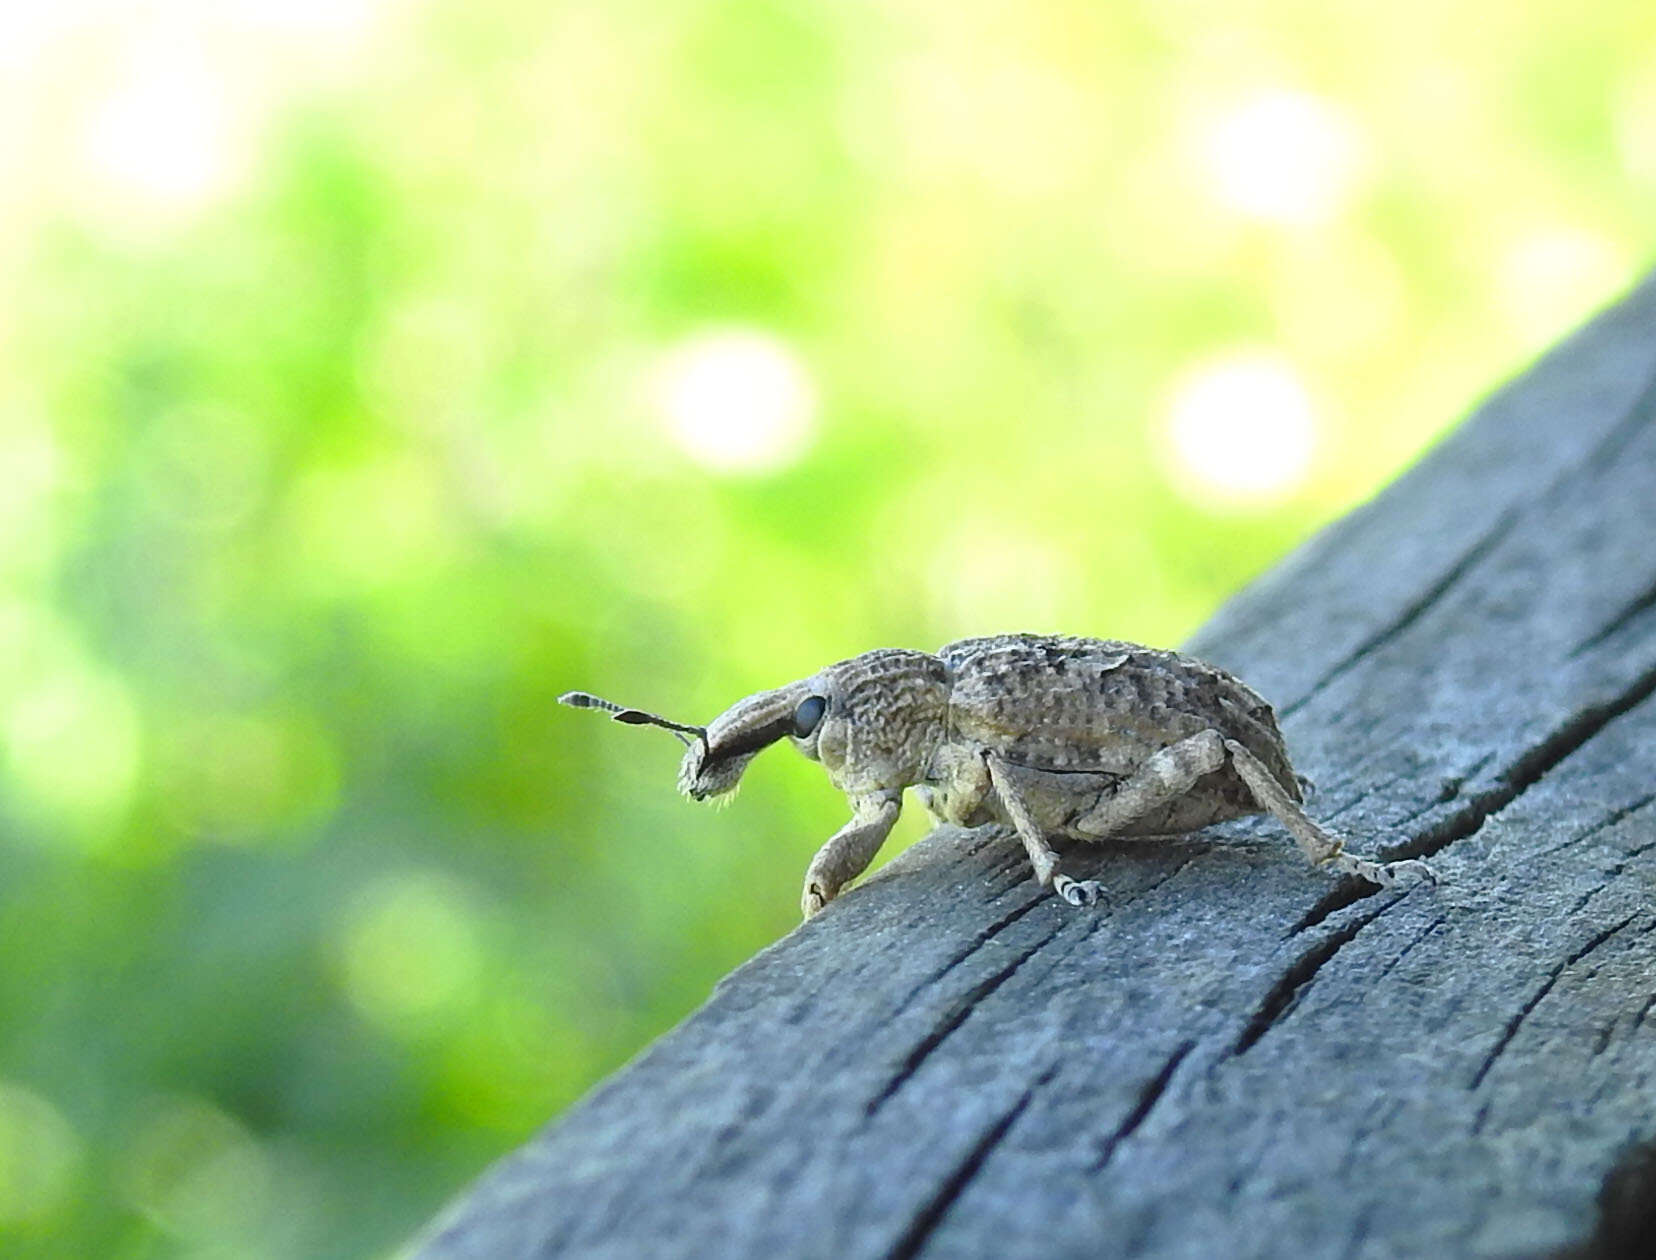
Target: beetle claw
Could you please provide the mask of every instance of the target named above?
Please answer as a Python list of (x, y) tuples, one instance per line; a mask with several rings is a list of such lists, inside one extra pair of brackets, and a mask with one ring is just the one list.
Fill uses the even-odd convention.
[(1102, 894), (1102, 885), (1096, 880), (1077, 881), (1061, 874), (1054, 877), (1053, 884), (1054, 891), (1069, 905), (1077, 907), (1091, 906), (1098, 902)]
[(829, 900), (824, 894), (823, 890), (815, 884), (808, 884), (802, 896), (801, 903), (802, 917), (807, 920), (813, 917), (823, 909)]
[(1385, 868), (1388, 874), (1395, 880), (1405, 877), (1409, 877), (1435, 886), (1439, 881), (1436, 871), (1425, 861), (1418, 859), (1406, 859), (1387, 863)]

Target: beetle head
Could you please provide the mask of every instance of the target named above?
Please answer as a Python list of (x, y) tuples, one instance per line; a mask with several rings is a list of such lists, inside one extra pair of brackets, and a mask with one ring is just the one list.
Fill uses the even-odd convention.
[(689, 746), (680, 770), (679, 789), (697, 800), (733, 791), (748, 763), (762, 748), (786, 738), (808, 758), (821, 762), (835, 786), (850, 794), (905, 787), (920, 780), (924, 765), (943, 736), (948, 704), (948, 680), (942, 661), (925, 653), (887, 648), (839, 662), (806, 679), (748, 697), (733, 706), (708, 726), (705, 744)]
[(916, 783), (945, 734), (950, 680), (942, 661), (930, 654), (904, 649), (879, 649), (836, 663), (809, 681), (810, 694), (825, 697), (824, 716), (810, 741), (800, 741), (802, 752), (824, 765), (836, 787), (849, 794), (901, 788)]
[(920, 779), (924, 765), (943, 735), (948, 699), (948, 677), (941, 661), (926, 653), (887, 648), (837, 663), (809, 678), (747, 697), (733, 705), (705, 728), (677, 723), (574, 691), (561, 698), (567, 704), (609, 711), (617, 721), (661, 726), (674, 732), (687, 746), (678, 777), (679, 791), (699, 801), (734, 792), (746, 767), (760, 751), (786, 737), (809, 759), (820, 761), (837, 787), (849, 793), (904, 787)]

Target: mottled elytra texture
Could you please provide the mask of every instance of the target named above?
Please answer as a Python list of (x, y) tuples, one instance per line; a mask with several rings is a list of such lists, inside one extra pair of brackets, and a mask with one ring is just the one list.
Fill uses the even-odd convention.
[(1129, 773), (1157, 749), (1212, 727), (1245, 743), (1298, 798), (1298, 791), (1285, 759), (1270, 705), (1239, 680), (1188, 656), (1125, 642), (1088, 640), (1070, 636), (1003, 635), (963, 640), (944, 647), (939, 654), (952, 675), (951, 716), (958, 732), (976, 742), (1000, 748), (1013, 762), (1044, 768)]
[(1269, 817), (1242, 818), (1174, 842), (1100, 844), (1065, 856), (1109, 894), (1083, 913), (1036, 888), (1023, 849), (1005, 833), (941, 829), (727, 978), (702, 1008), (465, 1192), (416, 1244), (424, 1257), (1588, 1257), (1648, 1255), (1656, 1179), (1656, 901), (1656, 285), (1649, 282), (1492, 399), (1422, 464), (1232, 601), (1190, 646), (1273, 700), (1298, 768), (1318, 783), (1311, 812), (1389, 858), (1429, 856), (1443, 883), (1381, 890), (1295, 862)]

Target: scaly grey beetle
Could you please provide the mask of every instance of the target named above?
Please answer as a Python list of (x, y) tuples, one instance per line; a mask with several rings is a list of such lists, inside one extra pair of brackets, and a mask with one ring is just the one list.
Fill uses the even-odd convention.
[(1384, 863), (1348, 851), (1300, 809), (1303, 794), (1269, 704), (1230, 673), (1186, 655), (1125, 642), (1066, 636), (1012, 634), (959, 640), (932, 654), (906, 649), (877, 649), (832, 665), (808, 678), (740, 700), (703, 729), (575, 691), (560, 697), (564, 704), (608, 711), (620, 722), (664, 726), (688, 745), (678, 776), (679, 791), (699, 801), (731, 792), (755, 754), (784, 737), (822, 766), (851, 803), (853, 819), (821, 847), (806, 872), (801, 909), (809, 919), (866, 869), (898, 818), (903, 790), (914, 785), (934, 818), (965, 827), (1009, 823), (1024, 842), (1039, 883), (1076, 907), (1096, 902), (1102, 887), (1061, 874), (1049, 836), (1082, 840), (1175, 834), (1266, 810), (1276, 817), (1312, 862), (1386, 886), (1404, 872), (1435, 879), (1421, 860)]

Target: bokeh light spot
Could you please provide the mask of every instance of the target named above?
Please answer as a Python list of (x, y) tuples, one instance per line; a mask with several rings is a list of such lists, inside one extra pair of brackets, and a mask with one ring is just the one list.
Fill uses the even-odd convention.
[(1166, 408), (1162, 434), (1163, 455), (1175, 483), (1195, 501), (1255, 505), (1285, 498), (1300, 486), (1309, 472), (1317, 436), (1317, 414), (1307, 390), (1292, 366), (1270, 355), (1245, 353), (1227, 356), (1195, 365), (1174, 382)]
[(287, 502), (288, 518), (297, 544), (295, 560), (305, 579), (317, 587), (359, 592), (439, 570), (452, 558), (460, 522), (455, 517), (441, 466), (422, 449), (391, 450), (354, 464), (319, 468), (294, 486)]
[(699, 333), (667, 351), (657, 366), (652, 383), (657, 410), (676, 444), (692, 459), (707, 469), (723, 472), (767, 472), (793, 463), (810, 444), (816, 416), (816, 391), (808, 371), (793, 350), (777, 336), (757, 330), (731, 329)]
[(61, 448), (47, 425), (33, 415), (19, 408), (0, 413), (0, 468), (5, 472), (6, 490), (0, 497), (0, 538), (6, 541), (0, 552), (0, 571), (26, 571), (49, 559), (55, 551), (58, 532), (54, 502), (63, 477)]
[(256, 1237), (268, 1206), (271, 1187), (270, 1160), (261, 1145), (238, 1121), (205, 1100), (187, 1095), (150, 1099), (122, 1168), (121, 1185), (127, 1200), (168, 1233), (192, 1242), (224, 1244), (240, 1237)]
[(206, 713), (191, 715), (179, 714), (154, 736), (155, 764), (163, 807), (174, 826), (191, 837), (228, 844), (306, 843), (317, 840), (316, 823), (335, 808), (340, 782), (339, 758), (326, 730), (307, 715), (296, 713), (249, 714)]
[(142, 41), (133, 51), (126, 76), (90, 113), (83, 136), (83, 156), (90, 175), (107, 192), (152, 209), (189, 212), (215, 199), (233, 179), (231, 103), (224, 81), (198, 55), (188, 55), (167, 40)]
[(343, 938), (344, 987), (353, 1005), (372, 1022), (400, 1033), (419, 1027), (463, 1004), (481, 971), (482, 958), (476, 914), (465, 891), (445, 873), (415, 869), (383, 877), (362, 893), (350, 910)]
[(250, 27), (283, 31), (311, 40), (352, 44), (369, 30), (386, 0), (234, 0), (227, 8)]
[(1589, 231), (1564, 225), (1529, 230), (1513, 239), (1500, 257), (1497, 286), (1501, 310), (1511, 328), (1530, 345), (1552, 340), (1581, 319), (1590, 309), (1612, 296), (1630, 273), (1630, 262), (1611, 242)]
[(129, 802), (139, 771), (140, 731), (136, 707), (123, 684), (64, 649), (54, 653), (57, 666), (20, 687), (6, 711), (0, 733), (4, 771), (24, 799), (53, 824), (48, 833), (61, 837), (74, 835), (91, 844), (106, 843), (114, 833), (114, 824)]
[(0, 1225), (45, 1221), (58, 1211), (70, 1192), (80, 1159), (81, 1143), (70, 1125), (50, 1102), (28, 1089), (9, 1082), (0, 1082)]
[(1208, 117), (1199, 129), (1198, 158), (1210, 194), (1221, 204), (1244, 216), (1291, 226), (1313, 225), (1333, 218), (1348, 205), (1369, 162), (1364, 136), (1343, 110), (1328, 100), (1300, 91), (1273, 88), (1247, 98)]
[(1643, 184), (1647, 190), (1656, 184), (1656, 66), (1647, 61), (1646, 65), (1629, 76), (1616, 94), (1613, 119), (1614, 136), (1623, 171), (1630, 181)]
[(1071, 553), (1065, 548), (1026, 534), (1010, 522), (979, 518), (956, 525), (934, 552), (927, 574), (935, 620), (959, 635), (1002, 632), (1011, 627), (1036, 630), (1061, 628), (1084, 578)]

